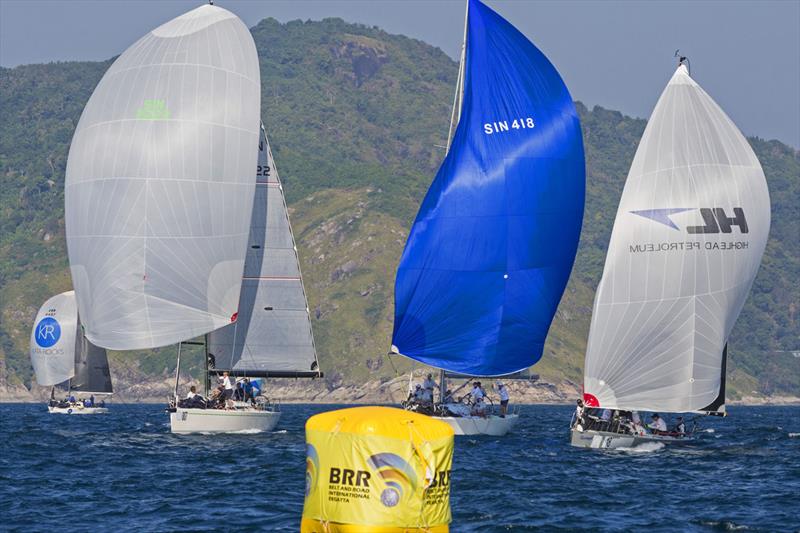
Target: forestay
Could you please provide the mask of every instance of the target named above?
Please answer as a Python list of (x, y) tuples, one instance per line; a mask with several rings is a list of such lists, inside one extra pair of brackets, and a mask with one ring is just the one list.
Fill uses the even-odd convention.
[(569, 276), (577, 248), (584, 206), (585, 166), (580, 124), (570, 94), (553, 65), (522, 33), (478, 0), (469, 0), (461, 114), (450, 149), (429, 190), (412, 227), (397, 272), (395, 288), (395, 315), (392, 350), (421, 362), (453, 372), (472, 375), (504, 375), (530, 367), (541, 357), (545, 338)]
[(155, 29), (126, 50), (107, 71), (85, 107), (71, 144), (66, 173), (65, 209), (67, 242), (73, 282), (86, 335), (95, 345), (121, 350), (152, 348), (187, 340), (233, 322), (236, 317), (254, 190), (252, 170), (256, 162), (260, 107), (260, 76), (256, 50), (248, 28), (229, 11), (206, 4)]
[(54, 296), (47, 300), (40, 308), (35, 319), (30, 339), (30, 355), (37, 382), (40, 386), (53, 386), (64, 382), (75, 376), (74, 361), (76, 342), (76, 336), (78, 329), (78, 316), (76, 300), (74, 291), (69, 291)]
[(763, 171), (748, 142), (721, 109), (690, 76), (685, 66), (679, 66), (657, 103), (633, 160), (617, 213), (602, 279), (596, 295), (587, 350), (584, 387), (587, 404), (610, 408), (681, 412), (704, 409), (720, 394), (723, 349), (756, 274), (768, 236), (770, 221), (769, 195)]
[(208, 335), (208, 351), (214, 356), (216, 368), (247, 372), (319, 372), (317, 362), (307, 301), (303, 286), (297, 254), (281, 184), (265, 132), (262, 127), (256, 176), (256, 191), (252, 209), (251, 227), (237, 322)]

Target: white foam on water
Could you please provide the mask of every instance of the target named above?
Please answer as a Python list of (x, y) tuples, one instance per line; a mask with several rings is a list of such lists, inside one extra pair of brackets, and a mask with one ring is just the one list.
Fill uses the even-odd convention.
[(788, 435), (791, 439), (792, 438), (800, 437), (800, 433), (788, 433)]
[(707, 428), (709, 429), (704, 429), (703, 432), (710, 433), (715, 433), (715, 429), (711, 428)]
[(232, 434), (236, 434), (240, 435), (245, 434), (255, 434), (262, 433), (263, 430), (259, 429), (252, 428), (250, 429), (246, 429), (229, 432), (227, 433)]
[(646, 442), (633, 447), (621, 447), (617, 450), (621, 451), (633, 453), (651, 453), (659, 451), (664, 448), (665, 448), (665, 444), (658, 442)]
[(279, 430), (272, 432), (275, 434), (286, 434), (288, 431), (284, 429), (285, 430)]

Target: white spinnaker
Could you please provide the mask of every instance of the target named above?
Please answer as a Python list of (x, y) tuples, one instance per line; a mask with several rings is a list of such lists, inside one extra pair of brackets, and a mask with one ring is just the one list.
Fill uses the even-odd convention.
[(127, 49), (106, 72), (85, 107), (71, 144), (66, 173), (65, 212), (69, 259), (81, 317), (87, 338), (96, 345), (117, 350), (145, 349), (184, 341), (231, 323), (237, 310), (255, 184), (251, 172), (256, 163), (260, 108), (260, 78), (258, 58), (250, 32), (235, 15), (219, 7), (204, 5), (158, 27)]
[(52, 386), (67, 381), (75, 375), (75, 360), (76, 338), (78, 326), (78, 314), (76, 300), (74, 291), (68, 291), (54, 296), (47, 300), (40, 308), (35, 319), (30, 339), (30, 356), (38, 384), (42, 386)]
[(719, 391), (723, 348), (755, 278), (768, 237), (770, 221), (769, 195), (763, 171), (748, 142), (722, 110), (689, 75), (685, 66), (679, 66), (657, 103), (640, 142), (628, 176), (614, 224), (602, 279), (596, 294), (586, 356), (584, 391), (597, 399), (600, 407), (675, 412), (699, 410), (712, 403)]
[(208, 352), (214, 356), (216, 368), (249, 371), (313, 372), (318, 370), (316, 355), (307, 301), (300, 272), (299, 262), (280, 180), (265, 133), (262, 128), (256, 177), (257, 184), (253, 207), (248, 252), (246, 260), (237, 322), (215, 331), (208, 335)]

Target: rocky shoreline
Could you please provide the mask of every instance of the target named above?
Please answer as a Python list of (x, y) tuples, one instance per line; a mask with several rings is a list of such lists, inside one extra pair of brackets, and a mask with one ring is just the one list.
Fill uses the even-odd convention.
[[(407, 375), (402, 377), (377, 379), (361, 383), (333, 382), (323, 379), (269, 379), (265, 394), (274, 401), (287, 404), (306, 403), (335, 404), (398, 404), (407, 396), (409, 381)], [(136, 371), (114, 375), (115, 388), (114, 403), (164, 403), (172, 396), (174, 389), (174, 377), (164, 376), (154, 379), (143, 379)], [(568, 380), (556, 384), (538, 380), (511, 380), (506, 382), (513, 404), (572, 404), (580, 395), (580, 386)], [(37, 403), (46, 401), (51, 393), (49, 388), (34, 385), (29, 391), (24, 385), (0, 382), (0, 403)], [(747, 396), (740, 399), (728, 401), (728, 405), (800, 405), (800, 398), (791, 396)], [(201, 386), (198, 381), (187, 376), (181, 379), (179, 394), (183, 395), (191, 385)], [(488, 390), (490, 398), (496, 396), (493, 390)], [(455, 395), (463, 394), (465, 389)]]

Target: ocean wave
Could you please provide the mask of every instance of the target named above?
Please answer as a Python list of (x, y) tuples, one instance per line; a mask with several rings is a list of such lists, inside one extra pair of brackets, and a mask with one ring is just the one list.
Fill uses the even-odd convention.
[(651, 453), (659, 451), (665, 448), (665, 444), (658, 442), (647, 442), (631, 447), (624, 447), (618, 448), (618, 450), (630, 453)]
[(787, 435), (791, 438), (800, 437), (800, 433), (793, 433), (791, 432)]

